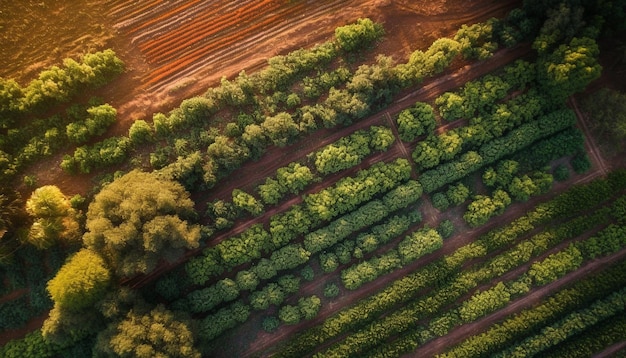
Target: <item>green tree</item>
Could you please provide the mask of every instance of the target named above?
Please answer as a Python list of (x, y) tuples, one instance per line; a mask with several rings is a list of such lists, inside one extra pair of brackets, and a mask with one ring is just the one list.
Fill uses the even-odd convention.
[(244, 210), (254, 216), (257, 216), (263, 213), (263, 205), (255, 198), (251, 195), (239, 189), (234, 189), (232, 192), (232, 200), (235, 207), (241, 210)]
[(262, 324), (263, 329), (267, 332), (271, 333), (277, 330), (280, 325), (280, 320), (276, 317), (274, 316), (264, 317)]
[(39, 249), (43, 249), (48, 248), (58, 241), (69, 242), (77, 240), (80, 236), (80, 226), (77, 220), (77, 213), (71, 206), (69, 199), (61, 192), (59, 188), (53, 185), (48, 185), (36, 189), (26, 203), (26, 211), (34, 218), (34, 222), (31, 226), (27, 236), (27, 241)]
[(332, 298), (336, 297), (340, 294), (340, 290), (337, 284), (330, 282), (332, 283), (327, 283), (324, 287), (324, 297), (328, 298)]
[(432, 134), (433, 131), (436, 125), (435, 117), (433, 108), (428, 103), (418, 102), (415, 105), (400, 112), (396, 120), (398, 125), (398, 130), (400, 139), (405, 142), (413, 142), (418, 137), (425, 134)]
[(608, 88), (603, 88), (590, 95), (583, 102), (585, 110), (591, 119), (592, 126), (597, 134), (602, 138), (606, 136), (613, 140), (615, 145), (623, 147), (623, 143), (626, 138), (626, 93), (619, 92)]
[(335, 29), (335, 37), (340, 47), (344, 50), (350, 52), (359, 50), (368, 47), (375, 41), (384, 35), (384, 30), (381, 24), (378, 24), (367, 18), (359, 18), (356, 23), (339, 27)]
[(160, 304), (151, 310), (141, 307), (136, 307), (127, 314), (122, 321), (111, 323), (108, 328), (99, 334), (94, 349), (94, 356), (99, 357), (111, 356), (124, 357), (143, 357), (147, 358), (158, 357), (189, 357), (200, 358), (201, 354), (194, 346), (194, 334), (186, 319), (178, 316)]
[(298, 306), (286, 305), (279, 310), (278, 316), (282, 322), (288, 325), (292, 325), (296, 324), (300, 322), (302, 318), (302, 314)]
[(147, 273), (154, 269), (160, 259), (173, 260), (183, 253), (183, 249), (197, 247), (200, 236), (200, 226), (190, 225), (187, 220), (195, 217), (193, 203), (189, 198), (189, 193), (177, 182), (159, 179), (155, 175), (134, 170), (114, 181), (97, 194), (88, 209), (86, 226), (88, 231), (82, 238), (87, 248), (101, 253), (113, 271), (120, 277), (126, 277), (141, 273)]
[(308, 320), (312, 319), (316, 316), (320, 309), (321, 305), (321, 300), (317, 296), (313, 295), (314, 296), (303, 297), (298, 300), (298, 307), (300, 310), (304, 319)]
[(283, 112), (271, 117), (267, 117), (261, 125), (265, 135), (271, 140), (274, 145), (281, 146), (285, 146), (294, 138), (299, 134), (298, 126), (294, 121), (291, 115), (285, 112)]
[(598, 62), (599, 50), (598, 46), (594, 40), (589, 38), (584, 37), (582, 38), (573, 38), (568, 44), (564, 44), (560, 46), (552, 53), (540, 61), (539, 70), (538, 72), (540, 81), (545, 91), (556, 101), (561, 101), (573, 94), (581, 91), (592, 81), (599, 78), (602, 68)]
[(71, 310), (80, 310), (91, 306), (98, 300), (104, 296), (111, 282), (112, 275), (105, 261), (100, 255), (93, 251), (86, 249), (82, 249), (77, 253), (71, 257), (67, 263), (63, 265), (54, 278), (48, 282), (47, 289), (52, 299), (59, 307)]
[(462, 183), (457, 183), (459, 184), (449, 186), (447, 192), (446, 190), (446, 195), (449, 201), (453, 206), (457, 206), (463, 203), (469, 198), (470, 194), (470, 190)]

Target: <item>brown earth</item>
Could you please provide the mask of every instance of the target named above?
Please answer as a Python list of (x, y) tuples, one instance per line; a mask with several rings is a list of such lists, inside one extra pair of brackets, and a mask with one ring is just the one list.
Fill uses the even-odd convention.
[[(226, 2), (189, 0), (130, 2), (122, 0), (95, 1), (86, 0), (79, 10), (71, 0), (62, 0), (53, 5), (29, 0), (26, 12), (23, 5), (0, 5), (0, 25), (8, 29), (0, 42), (9, 55), (0, 60), (0, 76), (17, 78), (23, 86), (42, 69), (60, 62), (61, 58), (74, 56), (85, 50), (95, 51), (111, 46), (126, 65), (128, 71), (96, 94), (118, 109), (118, 122), (106, 135), (124, 135), (135, 119), (151, 119), (154, 112), (166, 112), (175, 107), (185, 98), (203, 93), (223, 77), (231, 78), (242, 70), (252, 72), (265, 66), (267, 58), (326, 41), (333, 36), (334, 28), (363, 17), (369, 17), (384, 24), (387, 36), (371, 56), (382, 52), (404, 62), (412, 50), (427, 48), (436, 38), (452, 35), (461, 25), (503, 16), (520, 1), (516, 0), (499, 1), (487, 0), (476, 1), (440, 0), (417, 4), (407, 0), (349, 0), (298, 1), (276, 0)], [(69, 176), (59, 169), (59, 164), (64, 153), (60, 153), (50, 159), (28, 169), (27, 174), (36, 176), (38, 185), (55, 184), (68, 195), (89, 193), (95, 175)]]
[[(251, 72), (264, 66), (268, 57), (324, 41), (331, 37), (335, 27), (366, 16), (384, 22), (388, 37), (376, 50), (404, 61), (411, 50), (426, 48), (435, 38), (451, 35), (461, 24), (482, 21), (492, 16), (502, 16), (519, 1), (480, 1), (442, 0), (419, 4), (406, 0), (328, 1), (249, 1), (217, 3), (187, 0), (130, 2), (122, 0), (84, 1), (89, 5), (77, 12), (87, 24), (75, 20), (80, 16), (67, 17), (73, 9), (69, 0), (60, 2), (62, 7), (51, 10), (48, 5), (29, 0), (29, 7), (42, 6), (45, 12), (19, 26), (12, 22), (19, 17), (7, 18), (4, 14), (17, 9), (0, 4), (1, 28), (12, 28), (1, 40), (2, 48), (20, 48), (0, 62), (0, 75), (18, 78), (23, 84), (41, 69), (58, 62), (62, 58), (88, 48), (95, 50), (111, 46), (126, 63), (128, 71), (100, 92), (102, 96), (119, 110), (119, 122), (110, 134), (124, 134), (134, 119), (150, 119), (153, 113), (168, 110), (178, 105), (182, 99), (202, 93), (223, 76), (230, 78), (242, 70)], [(475, 64), (426, 83), (423, 87), (397, 101), (387, 112), (393, 114), (417, 100), (427, 100), (526, 53), (528, 49), (519, 48), (499, 52), (493, 59)], [(302, 157), (309, 151), (356, 129), (352, 127), (344, 130), (323, 132), (323, 139), (299, 148), (272, 148), (261, 162), (246, 164), (235, 177), (242, 180), (230, 180), (210, 195), (220, 195), (259, 179), (284, 164)], [(343, 306), (380, 289), (393, 277), (389, 276), (365, 286), (334, 304), (324, 307), (318, 319), (298, 326), (284, 327), (274, 336), (260, 332), (243, 355), (261, 351), (290, 336), (295, 331), (318, 322)], [(36, 169), (40, 185), (55, 183), (67, 194), (86, 193), (92, 184), (90, 176), (69, 177), (58, 169), (58, 161)], [(35, 33), (53, 37), (58, 41), (31, 41), (33, 49), (21, 49), (20, 39)], [(50, 21), (75, 26), (59, 32), (50, 32)], [(323, 279), (303, 287), (303, 292), (319, 292)], [(361, 122), (358, 126), (366, 126), (380, 120), (381, 113)], [(469, 242), (475, 234), (466, 233), (458, 242)], [(257, 221), (252, 220), (237, 226), (238, 232)], [(592, 158), (595, 168), (602, 168), (601, 159)], [(508, 210), (505, 216), (516, 217), (520, 212)], [(580, 181), (589, 180), (599, 172), (594, 171)], [(406, 156), (406, 148), (395, 146)], [(50, 51), (49, 46), (55, 44), (59, 49)], [(5, 45), (13, 33), (10, 46)], [(493, 219), (486, 227), (496, 225)], [(242, 342), (227, 342), (236, 345)], [(404, 271), (392, 275), (403, 275)]]

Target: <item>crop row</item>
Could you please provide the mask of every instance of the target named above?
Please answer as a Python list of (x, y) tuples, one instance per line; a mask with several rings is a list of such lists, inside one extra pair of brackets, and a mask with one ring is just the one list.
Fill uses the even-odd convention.
[[(526, 263), (564, 241), (578, 236), (596, 227), (604, 225), (611, 219), (610, 214), (612, 207), (607, 206), (590, 216), (577, 218), (558, 227), (542, 232), (481, 264), (463, 272), (443, 286), (425, 297), (419, 298), (381, 320), (374, 322), (363, 330), (348, 338), (344, 344), (338, 347), (344, 356), (355, 350), (367, 349), (371, 345), (384, 342), (387, 337), (402, 333), (402, 337), (388, 345), (383, 345), (376, 348), (377, 354), (384, 355), (389, 350), (397, 354), (402, 350), (406, 352), (412, 351), (419, 345), (435, 337), (445, 335), (455, 326), (471, 322), (508, 304), (511, 300), (527, 293), (532, 287), (542, 286), (554, 281), (566, 274), (577, 269), (585, 262), (595, 258), (588, 253), (598, 246), (598, 241), (602, 241), (603, 254), (607, 255), (623, 248), (626, 244), (614, 227), (610, 226), (593, 237), (564, 247), (541, 260), (528, 265), (526, 272), (508, 282), (502, 281), (486, 290), (474, 293), (471, 297), (452, 308), (448, 306), (455, 300), (481, 284), (495, 280), (508, 271)], [(434, 314), (428, 327), (416, 326), (415, 323)], [(416, 335), (420, 336), (420, 340), (413, 340)], [(617, 231), (621, 232), (625, 229), (621, 226)], [(448, 311), (440, 311), (443, 307)]]
[(607, 180), (595, 181), (586, 185), (573, 188), (548, 202), (540, 204), (526, 214), (501, 228), (493, 230), (473, 242), (458, 249), (454, 252), (392, 283), (381, 291), (347, 308), (328, 318), (322, 323), (300, 334), (284, 345), (277, 354), (285, 357), (298, 356), (341, 334), (361, 326), (374, 319), (393, 306), (409, 299), (417, 292), (443, 281), (470, 260), (487, 255), (488, 253), (510, 244), (517, 238), (550, 221), (574, 216), (609, 200), (613, 195), (626, 187), (626, 178), (622, 172), (615, 172)]

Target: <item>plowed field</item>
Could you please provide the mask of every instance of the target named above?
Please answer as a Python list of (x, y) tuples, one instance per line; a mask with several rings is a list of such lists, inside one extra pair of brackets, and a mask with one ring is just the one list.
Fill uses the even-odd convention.
[(14, 78), (23, 83), (33, 78), (41, 69), (60, 62), (63, 57), (74, 57), (83, 52), (112, 47), (127, 64), (128, 71), (101, 95), (119, 110), (120, 125), (114, 132), (124, 133), (131, 120), (144, 117), (150, 118), (152, 113), (172, 109), (184, 98), (200, 93), (223, 76), (230, 77), (243, 70), (250, 72), (263, 66), (270, 57), (324, 41), (332, 36), (334, 28), (366, 16), (384, 23), (389, 39), (377, 50), (403, 60), (411, 50), (428, 46), (435, 38), (451, 35), (460, 25), (503, 15), (519, 1), (483, 1), (437, 0), (421, 3), (404, 0), (324, 0), (320, 1), (276, 0), (209, 1), (189, 0), (168, 1), (164, 0), (138, 1), (115, 0), (101, 1), (89, 0), (79, 7), (71, 0), (63, 0), (50, 4), (31, 1), (0, 5), (0, 23), (3, 33), (0, 37), (0, 46), (5, 54), (0, 60), (0, 76)]

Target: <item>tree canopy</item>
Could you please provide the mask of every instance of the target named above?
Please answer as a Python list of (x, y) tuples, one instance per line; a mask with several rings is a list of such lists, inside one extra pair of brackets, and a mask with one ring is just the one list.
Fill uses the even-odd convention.
[(72, 310), (77, 310), (91, 306), (106, 293), (111, 279), (111, 275), (104, 261), (101, 256), (94, 252), (86, 249), (82, 249), (77, 253), (64, 265), (61, 268), (55, 277), (49, 281), (47, 288), (53, 301), (62, 308), (66, 308)]
[(186, 221), (196, 215), (187, 191), (177, 182), (160, 179), (154, 175), (135, 170), (114, 181), (97, 194), (88, 209), (86, 226), (88, 231), (83, 238), (86, 247), (102, 254), (116, 274), (123, 277), (151, 271), (162, 257), (171, 261), (177, 254), (181, 254), (183, 249), (197, 247), (200, 236), (200, 228), (196, 225), (191, 225)]

